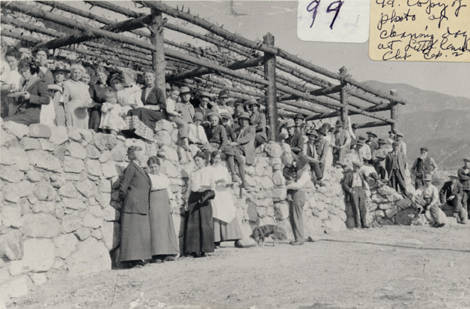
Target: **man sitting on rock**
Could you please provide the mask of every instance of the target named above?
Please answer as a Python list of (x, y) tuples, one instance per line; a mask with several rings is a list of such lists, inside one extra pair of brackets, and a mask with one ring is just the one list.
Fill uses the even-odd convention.
[(413, 200), (415, 207), (419, 209), (421, 213), (425, 213), (426, 218), (430, 223), (434, 227), (443, 227), (445, 224), (446, 216), (440, 208), (439, 192), (437, 188), (432, 184), (432, 175), (428, 174), (424, 177), (425, 185), (416, 191), (413, 196)]
[(366, 199), (366, 192), (368, 189), (368, 185), (366, 180), (366, 176), (361, 172), (361, 163), (357, 161), (352, 161), (353, 169), (345, 172), (344, 179), (342, 185), (344, 190), (346, 194), (346, 199), (350, 201), (352, 207), (355, 224), (356, 228), (369, 228), (366, 219), (367, 214)]
[(466, 209), (463, 208), (461, 202), (463, 193), (463, 189), (462, 185), (458, 182), (458, 177), (454, 175), (450, 175), (450, 181), (445, 182), (439, 193), (440, 193), (440, 200), (443, 205), (443, 208), (450, 208), (451, 211), (458, 216), (458, 222), (462, 224), (466, 224), (468, 215)]

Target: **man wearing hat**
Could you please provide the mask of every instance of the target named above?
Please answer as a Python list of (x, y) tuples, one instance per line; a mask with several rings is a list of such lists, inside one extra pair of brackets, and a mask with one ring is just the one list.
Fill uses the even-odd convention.
[[(233, 178), (235, 174), (235, 159), (237, 162), (238, 168), (243, 188), (246, 184), (245, 179), (245, 164), (249, 165), (253, 165), (255, 160), (255, 149), (254, 145), (255, 135), (255, 130), (250, 124), (250, 115), (247, 113), (243, 113), (238, 116), (240, 127), (237, 133), (236, 131), (236, 138), (231, 144), (230, 149), (227, 149), (226, 154), (228, 156), (227, 161)], [(244, 154), (245, 160), (242, 159)]]
[(295, 132), (290, 142), (291, 149), (294, 154), (300, 154), (303, 150), (305, 147), (306, 142), (307, 144), (307, 138), (305, 132), (305, 128), (304, 117), (302, 114), (298, 113), (295, 117), (294, 122), (295, 120)]
[(313, 189), (313, 184), (311, 181), (310, 170), (307, 157), (299, 155), (295, 162), (296, 172), (297, 170), (295, 181), (288, 183), (286, 187), (292, 198), (290, 202), (290, 209), (289, 216), (294, 237), (294, 241), (289, 244), (293, 245), (304, 245), (304, 239), (303, 212), (304, 205), (307, 199), (307, 193)]
[(341, 162), (343, 162), (345, 155), (349, 152), (351, 141), (351, 137), (348, 131), (339, 119), (336, 123), (333, 149), (334, 159), (334, 164)]
[(191, 97), (191, 92), (189, 87), (185, 86), (181, 87), (180, 92), (181, 102), (176, 104), (176, 111), (179, 112), (184, 122), (189, 123), (187, 124), (192, 123), (195, 112), (193, 105), (190, 103)]
[(406, 159), (407, 153), (407, 146), (403, 138), (404, 138), (404, 134), (400, 132), (397, 132), (396, 135), (396, 140), (399, 144), (399, 151), (403, 153), (403, 154)]
[(381, 139), (378, 139), (378, 149), (375, 151), (374, 166), (381, 180), (386, 180), (387, 178), (387, 174), (385, 166), (385, 159), (390, 150), (386, 147), (387, 142), (383, 138), (379, 138)]
[(468, 215), (466, 210), (462, 206), (463, 186), (459, 183), (458, 176), (454, 175), (449, 175), (450, 180), (444, 183), (439, 193), (440, 195), (440, 201), (442, 205), (443, 210), (448, 210), (457, 215), (458, 222), (462, 224), (466, 224)]
[(420, 155), (414, 162), (411, 168), (411, 172), (415, 178), (415, 188), (418, 189), (424, 185), (424, 174), (433, 174), (436, 169), (437, 169), (437, 165), (432, 157), (428, 156), (428, 149), (425, 147), (420, 147)]
[(255, 141), (255, 147), (257, 147), (265, 143), (266, 143), (267, 139), (266, 130), (267, 123), (266, 121), (266, 117), (264, 113), (260, 111), (260, 105), (261, 105), (259, 101), (253, 100), (251, 104), (252, 113), (251, 116), (250, 121), (253, 126), (254, 127), (256, 132)]
[(462, 168), (458, 169), (458, 174), (459, 180), (463, 187), (462, 206), (467, 212), (468, 213), (470, 206), (470, 157), (463, 159), (464, 163), (464, 165)]
[(435, 227), (444, 227), (446, 220), (446, 216), (440, 208), (439, 192), (437, 188), (432, 184), (432, 175), (427, 173), (424, 177), (424, 186), (417, 190), (416, 191), (412, 199), (416, 208), (420, 209), (421, 211), (425, 213), (426, 219)]
[(389, 185), (397, 191), (403, 194), (407, 195), (408, 193), (406, 189), (405, 178), (406, 173), (405, 158), (403, 153), (399, 149), (399, 143), (394, 141), (393, 145), (393, 149), (386, 157), (385, 164), (387, 173), (389, 178)]
[(376, 151), (379, 147), (377, 139), (377, 135), (374, 132), (368, 131), (367, 134), (368, 137), (366, 143), (369, 147), (371, 152), (371, 155), (372, 161), (375, 157), (375, 153)]
[(359, 136), (358, 141), (357, 139), (356, 150), (359, 158), (359, 162), (370, 162), (371, 158), (372, 160), (371, 150), (369, 146), (366, 142), (366, 138), (363, 136)]
[(352, 163), (353, 169), (345, 171), (344, 179), (342, 183), (342, 186), (346, 194), (346, 200), (352, 208), (352, 214), (354, 218), (355, 226), (357, 228), (369, 228), (366, 219), (367, 215), (366, 200), (366, 193), (368, 186), (365, 175), (361, 172), (361, 168), (362, 164), (358, 161), (353, 161)]

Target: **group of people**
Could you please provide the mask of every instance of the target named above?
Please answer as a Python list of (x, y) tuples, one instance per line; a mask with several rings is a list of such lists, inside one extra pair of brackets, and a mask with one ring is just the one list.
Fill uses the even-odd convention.
[[(267, 125), (262, 102), (250, 99), (236, 100), (230, 98), (227, 90), (220, 91), (216, 97), (208, 92), (191, 90), (188, 86), (167, 84), (164, 90), (156, 87), (154, 72), (142, 72), (143, 86), (137, 82), (138, 73), (129, 70), (113, 71), (100, 66), (95, 69), (76, 63), (67, 68), (63, 64), (50, 70), (47, 50), (38, 49), (32, 57), (24, 57), (15, 49), (11, 48), (3, 56), (8, 61), (8, 66), (1, 75), (2, 97), (2, 118), (27, 125), (34, 123), (81, 128), (115, 134), (121, 133), (153, 140), (157, 122), (164, 119), (175, 123), (178, 128), (178, 153), (181, 161), (192, 160), (195, 154), (201, 150), (212, 152), (218, 150), (226, 157), (233, 182), (239, 182), (241, 187), (245, 186), (245, 165), (254, 163), (255, 147), (260, 146), (267, 141)], [(133, 130), (138, 125), (146, 126), (144, 131)]]
[[(48, 50), (38, 49), (32, 57), (24, 57), (13, 47), (1, 55), (7, 61), (0, 75), (3, 119), (25, 124), (39, 123), (88, 129), (115, 134), (131, 130), (129, 119), (143, 124), (151, 134), (140, 136), (153, 141), (157, 123), (162, 120), (172, 121), (178, 129), (178, 153), (182, 162), (186, 158), (194, 161), (197, 170), (191, 174), (188, 183), (183, 253), (199, 257), (213, 250), (222, 241), (236, 241), (242, 238), (230, 188), (236, 182), (241, 189), (246, 187), (245, 166), (254, 164), (256, 147), (264, 147), (270, 128), (267, 124), (263, 100), (248, 99), (234, 100), (226, 89), (216, 95), (203, 91), (194, 91), (185, 84), (173, 85), (167, 84), (164, 90), (156, 86), (154, 72), (141, 73), (143, 85), (137, 83), (138, 73), (127, 70), (112, 70), (99, 66), (95, 69), (78, 64), (49, 68)], [(468, 214), (467, 209), (470, 199), (470, 160), (466, 159), (464, 167), (439, 191), (432, 184), (432, 174), (437, 168), (437, 164), (428, 154), (428, 149), (424, 147), (410, 169), (414, 179), (414, 190), (410, 190), (410, 176), (406, 159), (407, 149), (402, 133), (391, 130), (388, 137), (380, 138), (373, 132), (367, 132), (367, 137), (357, 134), (355, 125), (349, 119), (339, 120), (333, 125), (327, 122), (320, 125), (307, 119), (300, 113), (293, 118), (279, 119), (279, 139), (282, 149), (283, 172), (287, 185), (291, 224), (295, 240), (290, 244), (301, 245), (304, 240), (302, 213), (308, 195), (315, 187), (324, 186), (329, 169), (335, 166), (343, 166), (344, 176), (342, 184), (346, 197), (346, 202), (350, 204), (356, 227), (368, 228), (366, 203), (370, 185), (388, 184), (409, 199), (420, 209), (428, 209), (437, 226), (442, 226), (440, 206), (446, 204), (457, 213), (461, 223), (466, 223)], [(160, 261), (173, 260), (179, 251), (170, 210), (171, 192), (168, 179), (159, 172), (160, 161), (156, 156), (143, 163), (139, 148), (129, 148), (130, 163), (124, 174), (120, 189), (123, 204), (122, 213), (121, 262), (132, 262), (149, 260)]]
[[(123, 202), (121, 212), (121, 229), (120, 262), (127, 267), (143, 266), (148, 262), (158, 262), (173, 261), (180, 253), (172, 216), (170, 199), (172, 194), (169, 179), (159, 171), (161, 163), (158, 157), (152, 156), (145, 163), (145, 156), (142, 148), (138, 146), (130, 146), (128, 150), (129, 163), (124, 172), (121, 180), (119, 189), (120, 197)], [(198, 152), (194, 157), (196, 168), (189, 177), (185, 208), (185, 217), (183, 239), (183, 256), (202, 257), (211, 252), (224, 241), (238, 241), (242, 238), (241, 231), (231, 190), (232, 181), (226, 166), (221, 159), (221, 152), (217, 150), (211, 153), (203, 151)], [(236, 243), (239, 248), (243, 245)]]

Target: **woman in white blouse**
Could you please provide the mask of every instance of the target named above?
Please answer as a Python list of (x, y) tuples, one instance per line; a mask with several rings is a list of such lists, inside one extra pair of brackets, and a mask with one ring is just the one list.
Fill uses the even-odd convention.
[(220, 151), (214, 151), (211, 156), (212, 170), (212, 176), (214, 177), (215, 187), (215, 197), (212, 204), (214, 223), (214, 237), (215, 245), (218, 246), (223, 241), (236, 241), (242, 238), (240, 226), (236, 214), (236, 209), (234, 203), (232, 190), (230, 189), (231, 181), (231, 177), (226, 166), (225, 162), (221, 160), (221, 156)]
[(64, 91), (63, 96), (65, 112), (66, 122), (67, 127), (73, 127), (77, 128), (88, 129), (89, 116), (88, 113), (88, 108), (93, 106), (89, 91), (88, 85), (82, 82), (81, 79), (86, 72), (85, 68), (79, 64), (75, 64), (70, 67), (71, 73), (71, 79), (65, 81), (63, 85)]
[(151, 181), (150, 204), (150, 209), (151, 247), (152, 256), (155, 262), (174, 261), (176, 256), (179, 252), (171, 211), (171, 206), (170, 202), (171, 196), (170, 182), (166, 175), (160, 173), (160, 161), (158, 157), (153, 156), (148, 159), (147, 164), (149, 168), (150, 172), (149, 176)]
[(214, 198), (215, 194), (213, 190), (214, 186), (214, 178), (212, 174), (212, 168), (207, 167), (208, 155), (206, 152), (198, 152), (194, 159), (196, 166), (196, 170), (191, 173), (188, 186), (188, 193), (186, 211), (186, 218), (184, 234), (184, 254), (196, 257), (201, 257), (206, 255), (206, 253), (214, 251), (214, 238), (212, 210), (210, 201)]

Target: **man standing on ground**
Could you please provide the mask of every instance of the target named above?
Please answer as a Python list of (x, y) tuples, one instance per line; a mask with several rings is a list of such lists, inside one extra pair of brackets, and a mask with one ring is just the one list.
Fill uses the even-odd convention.
[(334, 153), (334, 164), (343, 163), (344, 157), (348, 153), (350, 149), (351, 137), (345, 125), (339, 120), (336, 123), (336, 129), (334, 139), (334, 147), (333, 145)]
[(436, 169), (437, 169), (437, 165), (432, 157), (428, 156), (428, 150), (425, 146), (420, 149), (420, 155), (415, 161), (411, 169), (411, 173), (415, 176), (415, 188), (418, 189), (424, 185), (424, 175), (429, 174), (433, 174)]
[(292, 200), (290, 206), (290, 215), (289, 215), (295, 240), (290, 243), (292, 245), (303, 245), (304, 243), (303, 211), (304, 205), (307, 199), (307, 191), (313, 189), (313, 184), (310, 177), (310, 168), (307, 159), (301, 154), (296, 160), (296, 164), (297, 176), (295, 182), (287, 184), (287, 189), (292, 195)]
[(366, 178), (361, 171), (361, 163), (356, 161), (352, 161), (353, 169), (345, 173), (344, 179), (342, 184), (344, 190), (347, 195), (347, 199), (351, 202), (355, 224), (356, 228), (369, 228), (366, 221), (367, 210), (366, 205), (366, 192), (368, 188), (368, 185), (366, 181)]
[(464, 166), (458, 170), (458, 174), (459, 180), (463, 187), (462, 206), (467, 212), (468, 213), (470, 202), (470, 158), (465, 158), (463, 159), (464, 163)]
[(387, 173), (389, 178), (389, 185), (397, 191), (403, 193), (401, 194), (408, 195), (405, 182), (405, 174), (406, 166), (405, 168), (406, 161), (403, 153), (399, 149), (399, 143), (394, 141), (393, 145), (393, 149), (388, 155), (387, 153), (385, 164)]

